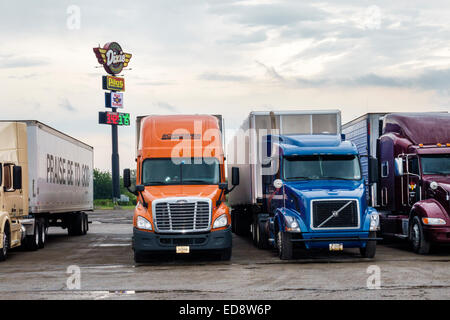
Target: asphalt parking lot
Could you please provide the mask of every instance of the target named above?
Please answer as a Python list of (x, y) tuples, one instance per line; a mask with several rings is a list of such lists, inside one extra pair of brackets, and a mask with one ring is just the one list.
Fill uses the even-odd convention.
[[(235, 236), (232, 260), (225, 262), (216, 260), (214, 256), (197, 255), (193, 256), (177, 256), (171, 255), (150, 259), (148, 263), (135, 265), (131, 248), (132, 222), (132, 212), (119, 210), (98, 210), (90, 214), (90, 230), (87, 236), (69, 237), (64, 229), (52, 228), (45, 248), (35, 252), (13, 251), (7, 261), (0, 264), (0, 299), (450, 299), (450, 247), (436, 248), (431, 255), (421, 256), (410, 252), (407, 244), (401, 242), (379, 245), (376, 258), (372, 260), (360, 258), (358, 249), (349, 249), (340, 253), (314, 252), (306, 257), (301, 255), (290, 261), (281, 261), (273, 251), (255, 249), (248, 239)], [(380, 269), (381, 289), (367, 289), (368, 266), (377, 265)], [(67, 282), (75, 267), (80, 269), (80, 289), (68, 287)]]

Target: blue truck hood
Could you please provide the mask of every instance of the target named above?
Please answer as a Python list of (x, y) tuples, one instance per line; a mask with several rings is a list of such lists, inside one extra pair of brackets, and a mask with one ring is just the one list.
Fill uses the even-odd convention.
[[(364, 223), (365, 211), (367, 207), (366, 195), (364, 185), (364, 180), (355, 181), (341, 180), (306, 180), (308, 181), (284, 182), (285, 202), (286, 208), (296, 212), (304, 223), (303, 232), (312, 232), (309, 227), (311, 222), (311, 201), (317, 199), (325, 199), (329, 200), (338, 199), (353, 199), (357, 200), (359, 205), (360, 225), (360, 230), (364, 229)], [(328, 230), (324, 232), (332, 232), (332, 230)]]
[(362, 179), (357, 181), (351, 180), (304, 180), (306, 181), (285, 182), (286, 193), (289, 190), (295, 193), (300, 197), (309, 200), (320, 198), (348, 197), (360, 199), (364, 194), (364, 184)]

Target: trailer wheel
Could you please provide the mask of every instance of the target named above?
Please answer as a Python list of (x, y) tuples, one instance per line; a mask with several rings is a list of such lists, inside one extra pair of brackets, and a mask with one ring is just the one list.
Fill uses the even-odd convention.
[(268, 247), (268, 238), (267, 233), (265, 227), (265, 223), (258, 220), (257, 224), (256, 225), (256, 235), (257, 239), (256, 244), (258, 249), (267, 249)]
[(32, 235), (27, 235), (26, 238), (25, 244), (26, 250), (31, 251), (35, 251), (39, 249), (40, 236), (39, 231), (40, 233), (40, 224), (38, 219), (35, 219), (34, 227)]
[(246, 236), (249, 234), (250, 228), (250, 224), (251, 224), (249, 220), (242, 212), (237, 211), (236, 210), (234, 214), (235, 226), (235, 234), (239, 236)]
[(70, 219), (68, 227), (68, 232), (69, 236), (77, 236), (82, 234), (82, 218), (83, 220), (82, 215), (80, 212), (76, 212), (78, 213), (73, 213)]
[(291, 234), (286, 232), (279, 231), (277, 235), (277, 245), (279, 256), (281, 260), (289, 260), (293, 258), (293, 245), (291, 241)]
[[(374, 258), (376, 253), (376, 241), (374, 240), (372, 241), (367, 241), (366, 246), (367, 247), (362, 248), (361, 246), (360, 250), (361, 256), (365, 258)], [(376, 238), (376, 232), (369, 232), (369, 238)]]
[(410, 232), (410, 239), (412, 247), (415, 253), (422, 254), (427, 254), (429, 253), (431, 248), (431, 244), (425, 237), (422, 224), (421, 224), (420, 220), (416, 215), (413, 220), (413, 221)]
[(40, 221), (39, 219), (39, 228), (38, 226), (39, 233), (38, 248), (41, 249), (45, 247), (46, 237), (46, 228), (47, 228), (46, 224), (45, 219), (41, 219)]
[(257, 226), (258, 222), (257, 221), (257, 217), (253, 217), (253, 219), (251, 225), (251, 233), (252, 241), (255, 247), (258, 247), (257, 238), (258, 238), (257, 233)]
[(81, 213), (82, 219), (82, 229), (81, 233), (82, 235), (86, 235), (87, 234), (88, 226), (88, 219), (86, 213), (82, 212), (84, 213)]
[(10, 243), (10, 235), (9, 226), (10, 225), (6, 224), (4, 229), (3, 238), (3, 246), (0, 250), (0, 261), (5, 261), (7, 257), (9, 251)]

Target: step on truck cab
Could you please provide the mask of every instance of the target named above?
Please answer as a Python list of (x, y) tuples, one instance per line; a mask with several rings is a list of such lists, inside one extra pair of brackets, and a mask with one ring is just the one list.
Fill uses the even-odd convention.
[(366, 189), (361, 170), (358, 151), (353, 143), (344, 140), (341, 134), (340, 111), (289, 111), (285, 112), (252, 112), (244, 122), (240, 129), (227, 148), (229, 168), (235, 167), (240, 169), (242, 179), (249, 182), (238, 186), (229, 197), (229, 203), (232, 208), (233, 231), (240, 236), (250, 232), (255, 245), (260, 248), (265, 248), (271, 245), (278, 249), (280, 259), (292, 259), (294, 247), (301, 247), (306, 249), (325, 248), (331, 251), (339, 251), (345, 248), (360, 248), (361, 254), (365, 257), (373, 258), (376, 250), (376, 232), (378, 228), (378, 214), (376, 210), (368, 206), (365, 195)]
[[(225, 196), (229, 191), (225, 178), (225, 173), (222, 128), (222, 117), (209, 115), (156, 115), (137, 118), (137, 157), (136, 186), (131, 186), (130, 169), (124, 169), (124, 185), (138, 196), (138, 200), (133, 219), (133, 247), (135, 262), (145, 261), (145, 254), (159, 252), (188, 253), (196, 251), (211, 251), (219, 253), (222, 260), (229, 260), (232, 252), (231, 219), (228, 207), (225, 202)], [(235, 169), (232, 183), (239, 184), (239, 174)]]
[(343, 130), (346, 135), (356, 143), (360, 152), (376, 157), (378, 161), (362, 163), (365, 171), (370, 171), (372, 166), (379, 167), (379, 181), (369, 194), (370, 201), (380, 210), (381, 232), (382, 237), (398, 238), (408, 240), (416, 253), (427, 254), (433, 244), (450, 244), (450, 114), (445, 112), (439, 113), (373, 113), (364, 115), (345, 124)]
[(49, 227), (55, 226), (68, 229), (69, 235), (85, 235), (88, 230), (88, 217), (87, 212), (93, 210), (93, 148), (40, 122), (32, 120), (21, 121), (0, 121), (0, 260), (5, 260), (10, 249), (22, 246), (26, 249), (32, 251), (44, 248)]

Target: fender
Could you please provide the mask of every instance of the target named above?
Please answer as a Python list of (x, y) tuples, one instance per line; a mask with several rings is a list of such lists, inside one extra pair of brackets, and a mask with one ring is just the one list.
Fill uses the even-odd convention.
[(292, 216), (296, 218), (299, 224), (300, 228), (300, 230), (307, 230), (307, 228), (303, 220), (299, 214), (295, 211), (287, 208), (277, 208), (275, 211), (274, 219), (275, 223), (275, 225), (280, 227), (283, 230), (285, 230), (285, 221), (284, 216), (287, 215)]
[(366, 231), (366, 232), (370, 230), (370, 219), (371, 214), (376, 213), (377, 213), (377, 210), (375, 208), (371, 207), (367, 207), (364, 214), (363, 219), (365, 219), (361, 221), (361, 225), (362, 225), (364, 231)]
[(9, 214), (6, 212), (0, 212), (0, 233), (3, 233), (4, 231), (4, 227), (6, 222), (8, 221), (10, 224)]
[(10, 224), (9, 214), (6, 212), (0, 212), (0, 247), (3, 248), (3, 237), (4, 229), (6, 222), (9, 222)]
[(428, 199), (416, 202), (413, 206), (410, 213), (410, 221), (416, 214), (420, 218), (439, 218), (444, 219), (447, 223), (450, 223), (450, 218), (444, 207), (435, 199)]

